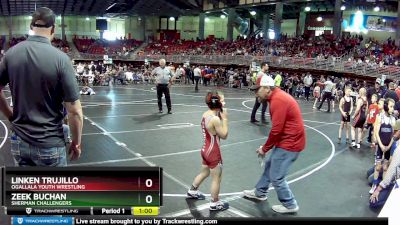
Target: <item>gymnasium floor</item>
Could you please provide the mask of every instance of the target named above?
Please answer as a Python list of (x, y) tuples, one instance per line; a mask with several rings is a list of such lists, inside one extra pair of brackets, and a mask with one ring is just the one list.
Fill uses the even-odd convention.
[[(175, 85), (171, 88), (172, 116), (166, 113), (165, 99), (163, 99), (164, 114), (158, 114), (156, 95), (154, 85), (128, 85), (130, 86), (95, 87), (96, 96), (82, 96), (84, 114), (83, 151), (81, 159), (68, 164), (73, 166), (159, 166), (164, 168), (164, 205), (160, 210), (161, 216), (206, 217), (369, 217), (376, 217), (377, 213), (368, 208), (369, 188), (366, 178), (366, 172), (373, 162), (373, 153), (365, 143), (360, 150), (349, 149), (345, 143), (337, 144), (337, 132), (340, 117), (336, 105), (336, 113), (319, 112), (312, 110), (312, 103), (299, 100), (306, 126), (307, 140), (306, 148), (295, 163), (291, 167), (288, 178), (292, 190), (300, 206), (299, 213), (292, 215), (280, 215), (273, 212), (270, 207), (279, 202), (273, 189), (267, 201), (259, 202), (246, 199), (241, 196), (241, 190), (253, 188), (262, 172), (255, 150), (266, 141), (270, 125), (253, 124), (249, 122), (251, 109), (254, 103), (254, 95), (246, 89), (224, 89), (229, 119), (229, 139), (221, 141), (224, 164), (221, 192), (221, 198), (229, 202), (231, 207), (228, 211), (209, 213), (207, 200), (199, 201), (187, 200), (184, 196), (194, 177), (199, 171), (201, 163), (200, 150), (202, 139), (200, 123), (202, 113), (207, 110), (204, 100), (205, 92), (215, 87), (200, 86), (200, 92), (194, 92), (194, 86)], [(0, 165), (12, 166), (9, 140), (4, 141), (5, 129), (0, 125)], [(199, 188), (202, 192), (209, 193), (210, 178)], [(3, 118), (2, 123), (7, 124)]]

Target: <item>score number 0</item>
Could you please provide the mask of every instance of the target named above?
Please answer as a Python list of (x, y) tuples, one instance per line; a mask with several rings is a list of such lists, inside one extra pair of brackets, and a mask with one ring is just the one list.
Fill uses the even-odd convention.
[[(147, 188), (151, 188), (153, 184), (152, 179), (146, 179), (145, 184)], [(152, 197), (151, 195), (147, 195), (145, 199), (146, 203), (152, 203)]]

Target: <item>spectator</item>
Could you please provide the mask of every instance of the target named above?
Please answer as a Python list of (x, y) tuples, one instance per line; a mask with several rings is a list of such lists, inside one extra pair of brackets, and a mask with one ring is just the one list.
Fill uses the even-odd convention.
[(310, 89), (312, 85), (313, 82), (312, 77), (310, 73), (306, 73), (308, 74), (304, 77), (303, 83), (304, 82), (305, 93), (305, 97), (307, 101), (309, 101)]
[(390, 82), (389, 85), (389, 89), (388, 89), (383, 97), (386, 99), (389, 98), (393, 99), (395, 103), (399, 101), (399, 99), (395, 90), (395, 84), (394, 82)]
[(77, 84), (75, 80), (75, 73), (70, 60), (67, 55), (59, 51), (50, 44), (55, 32), (55, 14), (51, 9), (43, 7), (38, 9), (32, 14), (31, 28), (34, 34), (25, 41), (20, 43), (8, 50), (0, 65), (0, 89), (12, 82), (11, 93), (13, 100), (13, 110), (7, 106), (3, 93), (0, 97), (0, 109), (11, 123), (11, 130), (12, 152), (20, 152), (14, 155), (15, 165), (20, 166), (66, 166), (67, 162), (65, 140), (62, 126), (63, 122), (63, 101), (67, 110), (72, 133), (72, 141), (69, 151), (70, 159), (74, 160), (79, 158), (81, 154), (81, 140), (83, 119)]

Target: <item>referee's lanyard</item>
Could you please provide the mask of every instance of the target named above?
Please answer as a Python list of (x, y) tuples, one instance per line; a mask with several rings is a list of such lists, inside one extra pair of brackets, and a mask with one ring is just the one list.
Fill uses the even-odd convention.
[[(161, 66), (162, 72), (162, 78), (160, 79), (164, 80), (168, 80), (169, 83), (169, 76), (167, 76), (164, 69), (166, 68), (164, 67), (163, 69)], [(163, 86), (168, 86), (168, 82), (167, 84), (163, 84), (161, 83), (158, 85)]]
[(164, 80), (168, 80), (169, 82), (169, 76), (165, 74), (165, 72), (163, 69), (163, 78)]

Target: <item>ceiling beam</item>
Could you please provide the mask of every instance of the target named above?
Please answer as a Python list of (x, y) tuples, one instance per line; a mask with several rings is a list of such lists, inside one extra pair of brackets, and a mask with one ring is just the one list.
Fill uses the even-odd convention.
[(184, 11), (180, 8), (173, 4), (165, 0), (161, 0), (163, 3), (177, 11), (182, 14), (184, 14)]
[(80, 10), (81, 6), (82, 7), (84, 0), (80, 0), (76, 2), (78, 3), (76, 5), (75, 3), (75, 8), (74, 8), (73, 13), (74, 15), (74, 13), (78, 15), (81, 15)]
[[(90, 11), (91, 13), (93, 10), (93, 8), (95, 4), (97, 1), (98, 0), (91, 0), (90, 6), (88, 3), (89, 7), (88, 6), (87, 11), (90, 15)], [(98, 13), (97, 11), (96, 13)]]
[(62, 13), (62, 16), (65, 15), (65, 12), (67, 5), (68, 0), (64, 0), (64, 4), (63, 7), (61, 15)]
[(203, 0), (195, 0), (195, 1), (197, 5), (197, 7), (203, 8)]
[(7, 0), (7, 4), (8, 10), (11, 16), (11, 10), (14, 4), (14, 2), (9, 2), (11, 1)]

